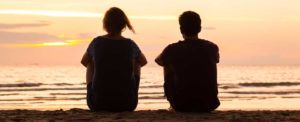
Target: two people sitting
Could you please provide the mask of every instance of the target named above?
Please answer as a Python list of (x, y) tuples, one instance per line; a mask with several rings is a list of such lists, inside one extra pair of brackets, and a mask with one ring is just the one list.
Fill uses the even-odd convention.
[[(138, 92), (140, 80), (140, 72), (142, 67), (147, 64), (147, 60), (142, 52), (134, 41), (121, 35), (123, 29), (127, 28), (134, 32), (134, 30), (124, 12), (120, 8), (113, 7), (107, 11), (103, 19), (103, 27), (108, 34), (96, 37), (90, 44), (82, 59), (81, 63), (87, 68), (86, 76), (87, 86), (87, 104), (91, 111), (133, 111), (136, 107), (138, 103)], [(197, 13), (190, 11), (185, 11), (179, 18), (180, 30), (184, 40), (168, 45), (163, 51), (155, 60), (157, 64), (163, 67), (164, 71), (164, 87), (165, 95), (171, 106), (175, 111), (190, 112), (209, 112), (215, 110), (220, 104), (218, 97), (217, 78), (217, 64), (219, 61), (219, 53), (217, 45), (209, 41), (197, 37), (201, 30), (201, 21), (200, 17)]]

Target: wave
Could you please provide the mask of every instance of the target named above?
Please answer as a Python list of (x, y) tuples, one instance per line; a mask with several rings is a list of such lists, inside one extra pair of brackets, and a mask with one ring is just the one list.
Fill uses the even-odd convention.
[[(219, 85), (218, 87), (222, 89), (234, 89), (244, 87), (266, 87), (283, 86), (295, 86), (300, 85), (300, 82), (262, 82), (258, 83), (246, 83), (230, 84), (217, 84)], [(0, 87), (4, 88), (7, 87), (39, 87), (43, 85), (47, 85), (62, 86), (66, 86), (81, 85), (85, 85), (85, 83), (76, 84), (64, 83), (55, 83), (51, 84), (35, 83), (19, 83), (15, 84), (0, 84)], [(161, 85), (151, 85), (147, 86), (141, 86), (138, 88), (163, 88), (163, 86)]]
[(55, 83), (53, 84), (48, 84), (50, 85), (63, 86), (71, 86), (75, 84), (65, 83)]
[[(20, 98), (12, 99), (0, 99), (0, 101), (10, 101), (8, 102), (17, 101), (73, 101), (86, 100), (86, 97), (82, 97), (70, 98), (60, 98), (54, 97), (50, 96), (52, 97), (36, 97), (25, 99), (18, 99)], [(140, 99), (138, 100), (149, 99), (166, 99), (162, 96), (143, 96), (138, 98)]]
[(57, 90), (86, 90), (86, 87), (75, 87), (73, 88), (39, 88), (25, 89), (0, 89), (0, 92), (9, 92), (24, 91), (42, 91)]
[(50, 95), (86, 95), (86, 93), (50, 93)]
[(223, 89), (227, 90), (225, 89), (232, 89), (239, 88), (241, 87), (236, 84), (218, 84), (218, 88)]
[(269, 94), (280, 95), (295, 94), (300, 94), (300, 91), (230, 91), (228, 92), (219, 92), (222, 93), (237, 94)]
[(86, 98), (87, 97), (72, 98), (63, 98), (49, 97), (33, 97), (35, 98), (21, 99), (0, 99), (0, 101), (50, 101), (61, 100), (65, 101), (66, 100), (75, 100), (73, 101), (85, 100)]
[(151, 85), (147, 86), (141, 86), (138, 88), (162, 88), (164, 86), (160, 85)]
[(238, 85), (246, 87), (267, 87), (282, 86), (293, 86), (300, 85), (300, 82), (268, 82), (266, 83), (239, 83)]
[(139, 102), (139, 104), (168, 104), (170, 102)]
[(139, 99), (165, 99), (165, 97), (163, 96), (143, 96), (139, 97)]
[(144, 94), (148, 95), (151, 94), (164, 94), (164, 92), (139, 92), (139, 94), (143, 95)]
[(289, 99), (296, 98), (300, 98), (300, 96), (282, 96), (284, 97), (280, 97), (283, 98)]
[(244, 87), (268, 87), (283, 86), (296, 86), (300, 85), (300, 82), (257, 82), (251, 83), (245, 82), (247, 83), (229, 84), (231, 83), (223, 84), (218, 84), (218, 88), (226, 90), (229, 89), (238, 89)]
[(0, 96), (6, 96), (15, 95), (19, 95), (19, 93), (8, 93), (6, 94), (0, 94)]
[[(144, 95), (162, 95), (165, 93), (161, 92), (140, 92), (137, 94)], [(86, 93), (50, 93), (50, 95), (86, 95)]]
[(42, 83), (21, 83), (17, 84), (0, 84), (0, 87), (37, 87), (43, 85)]
[[(72, 86), (77, 84), (63, 83), (56, 83), (50, 84), (36, 83), (18, 83), (16, 84), (0, 84), (0, 87), (38, 87), (43, 85), (47, 85), (62, 86)], [(84, 84), (80, 84), (78, 85), (82, 85)]]
[(219, 96), (219, 97), (221, 100), (226, 99), (264, 99), (277, 98), (274, 96)]

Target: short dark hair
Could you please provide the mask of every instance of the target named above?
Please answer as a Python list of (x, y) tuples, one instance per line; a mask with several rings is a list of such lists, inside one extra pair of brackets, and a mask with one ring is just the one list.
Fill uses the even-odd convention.
[(126, 15), (121, 9), (116, 7), (112, 7), (106, 12), (104, 17), (103, 20), (103, 26), (104, 30), (108, 32), (110, 34), (114, 34), (119, 33), (127, 26), (130, 30), (134, 32), (134, 30), (129, 20)]
[(181, 33), (186, 35), (189, 36), (197, 35), (201, 30), (201, 20), (200, 15), (195, 12), (191, 11), (187, 11), (183, 13), (182, 13), (179, 18), (180, 29)]

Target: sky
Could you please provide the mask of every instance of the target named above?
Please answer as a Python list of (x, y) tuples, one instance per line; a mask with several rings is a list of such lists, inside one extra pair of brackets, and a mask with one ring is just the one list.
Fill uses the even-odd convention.
[(84, 0), (0, 0), (0, 65), (29, 65), (33, 64), (46, 65), (79, 65), (82, 56), (91, 40), (97, 36), (106, 34), (102, 27), (102, 22), (103, 14), (111, 7), (119, 7), (128, 15), (131, 22), (137, 33), (133, 33), (127, 30), (123, 32), (123, 36), (133, 39), (139, 46), (148, 59), (149, 64), (154, 64), (153, 60), (168, 44), (183, 40), (179, 30), (178, 17), (184, 11), (191, 10), (200, 14), (202, 21), (203, 30), (199, 35), (199, 37), (213, 42), (219, 46), (221, 55), (220, 64), (239, 65), (269, 65), (278, 64), (291, 65), (300, 63), (300, 0), (263, 0), (213, 0), (151, 0)]

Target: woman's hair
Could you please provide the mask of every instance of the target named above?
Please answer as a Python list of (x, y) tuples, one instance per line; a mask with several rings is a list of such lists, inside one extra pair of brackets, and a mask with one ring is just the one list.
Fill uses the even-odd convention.
[(110, 34), (114, 34), (121, 33), (122, 30), (127, 27), (133, 32), (135, 32), (129, 20), (126, 15), (121, 9), (116, 7), (112, 7), (106, 12), (104, 17), (103, 20), (103, 26), (104, 30)]

